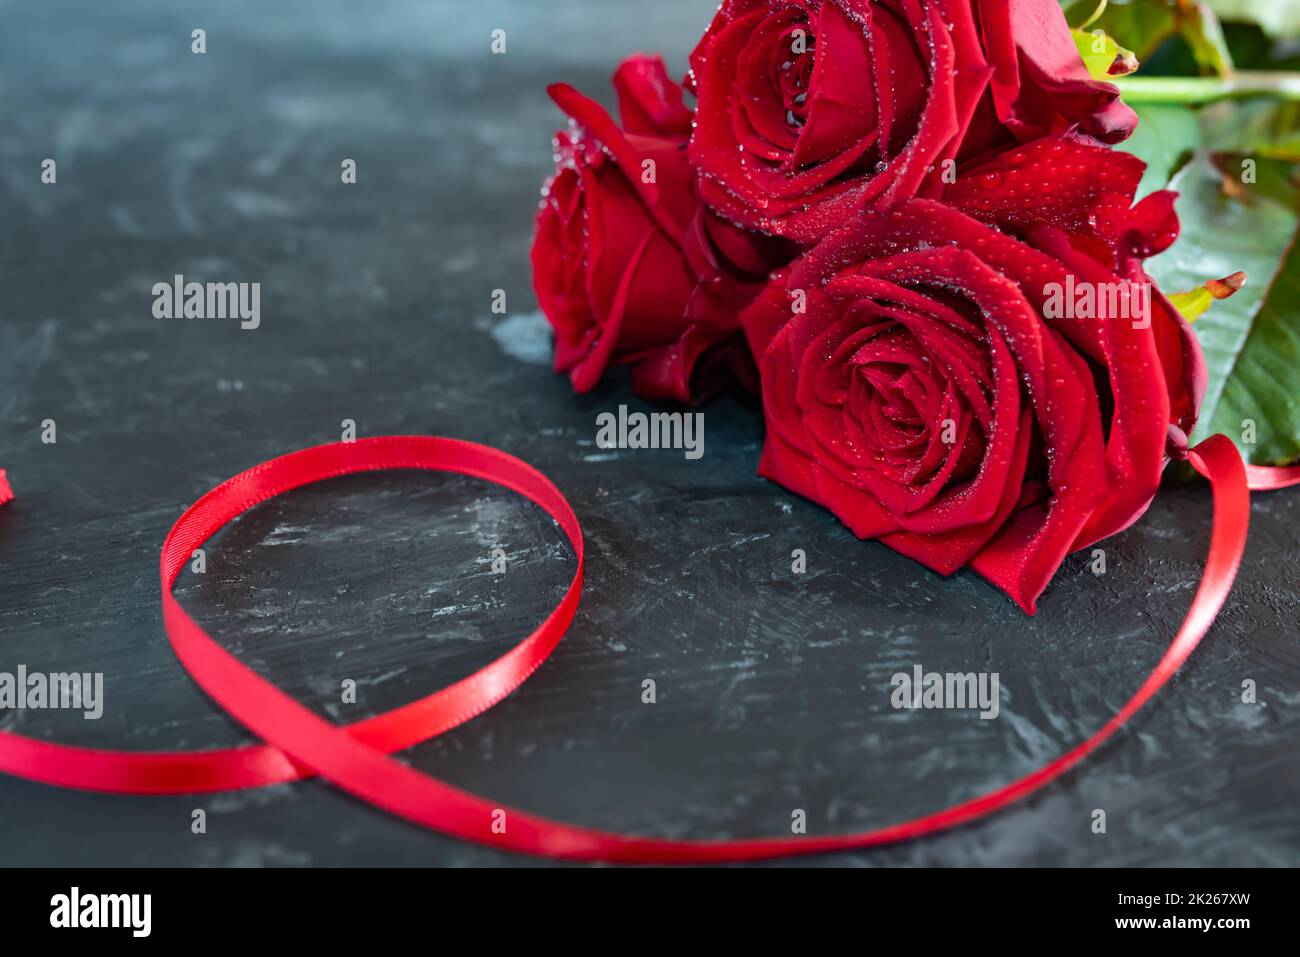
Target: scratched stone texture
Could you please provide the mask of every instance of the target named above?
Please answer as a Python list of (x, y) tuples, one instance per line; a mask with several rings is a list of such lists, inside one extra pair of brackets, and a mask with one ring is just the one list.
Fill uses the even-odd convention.
[[(1144, 521), (1107, 544), (1108, 575), (1097, 577), (1083, 555), (1068, 561), (1032, 620), (970, 573), (943, 580), (881, 546), (859, 543), (825, 512), (755, 477), (763, 425), (754, 405), (728, 398), (705, 408), (705, 456), (595, 449), (595, 416), (623, 404), (646, 411), (619, 375), (581, 398), (547, 368), (548, 339), (528, 283), (531, 219), (560, 119), (543, 87), (564, 79), (609, 101), (606, 79), (622, 53), (664, 49), (675, 72), (712, 12), (709, 0), (414, 2), (91, 2), (0, 3), (0, 451), (19, 498), (0, 512), (0, 669), (104, 671), (105, 716), (92, 722), (71, 711), (0, 712), (0, 728), (73, 744), (146, 749), (231, 746), (248, 738), (198, 691), (171, 656), (159, 620), (157, 548), (180, 509), (224, 477), (283, 451), (339, 437), (340, 420), (354, 418), (362, 434), (433, 433), (493, 443), (541, 467), (567, 493), (584, 524), (590, 553), (586, 596), (571, 632), (534, 679), (492, 712), (404, 755), (417, 767), (461, 787), (573, 823), (694, 838), (788, 833), (793, 809), (806, 810), (810, 834), (879, 826), (980, 793), (1047, 762), (1097, 728), (1135, 689), (1171, 639), (1197, 583), (1211, 518), (1209, 489), (1172, 480)], [(257, 508), (210, 543), (208, 574), (182, 577), (184, 604), (244, 660), (332, 719), (353, 720), (411, 700), (488, 662), (536, 624), (561, 595), (574, 561), (557, 528), (530, 504), (472, 480), (392, 472), (325, 483)], [(799, 861), (800, 865), (1292, 865), (1300, 863), (1300, 630), (1296, 592), (1300, 494), (1257, 495), (1247, 562), (1225, 613), (1185, 671), (1129, 729), (1069, 778), (1007, 813), (918, 844)], [(201, 797), (137, 798), (77, 793), (0, 778), (0, 865), (520, 865), (534, 862), (425, 833), (315, 782)], [(1003, 688), (1000, 718), (890, 707), (890, 676), (918, 664), (931, 671), (997, 671)], [(151, 286), (178, 273), (197, 280), (262, 283), (262, 327), (152, 318)], [(43, 158), (58, 160), (57, 185), (39, 183)], [(342, 159), (358, 161), (358, 184), (339, 183)], [(507, 55), (487, 52), (494, 28), (507, 30)], [(508, 316), (490, 313), (494, 288), (508, 291)], [(190, 53), (190, 30), (207, 30), (207, 54)], [(57, 445), (39, 442), (44, 418), (57, 420)], [(358, 704), (340, 704), (343, 680), (358, 682)], [(193, 809), (207, 810), (207, 834), (190, 833)], [(791, 574), (794, 548), (807, 551), (808, 573)], [(1244, 680), (1257, 682), (1259, 704), (1240, 702)], [(1107, 834), (1091, 833), (1093, 809), (1107, 811)], [(640, 703), (644, 679), (657, 682), (657, 704)], [(508, 572), (492, 575), (490, 553), (504, 549)]]

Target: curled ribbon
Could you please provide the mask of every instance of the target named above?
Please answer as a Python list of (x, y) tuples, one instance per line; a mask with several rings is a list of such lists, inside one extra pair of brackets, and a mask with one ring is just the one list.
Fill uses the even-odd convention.
[[(204, 495), (177, 520), (164, 541), (161, 559), (162, 603), (166, 633), (178, 658), (199, 687), (265, 744), (207, 751), (131, 752), (72, 747), (0, 731), (0, 771), (34, 781), (95, 791), (138, 794), (200, 793), (273, 784), (319, 775), (357, 797), (420, 826), (500, 849), (566, 859), (634, 863), (700, 863), (762, 859), (882, 845), (945, 830), (995, 812), (1056, 780), (1102, 744), (1162, 688), (1195, 649), (1222, 607), (1237, 573), (1246, 542), (1252, 480), (1297, 484), (1300, 468), (1291, 480), (1249, 473), (1231, 440), (1217, 434), (1185, 453), (1192, 466), (1212, 483), (1214, 522), (1205, 570), (1190, 610), (1167, 651), (1133, 697), (1091, 737), (1048, 764), (991, 792), (909, 821), (855, 834), (720, 841), (661, 840), (587, 829), (518, 811), (452, 787), (390, 756), (459, 725), (504, 699), (539, 667), (562, 637), (576, 613), (583, 581), (584, 551), (580, 523), (566, 499), (545, 476), (520, 460), (489, 447), (449, 438), (394, 436), (317, 446), (275, 458), (233, 477)], [(214, 641), (181, 607), (171, 590), (190, 554), (236, 516), (281, 493), (328, 478), (385, 469), (424, 469), (464, 474), (503, 486), (533, 501), (557, 522), (577, 556), (574, 576), (561, 602), (531, 634), (486, 667), (438, 692), (371, 718), (340, 727), (323, 719), (245, 665)], [(505, 813), (503, 833), (493, 831)]]
[(1285, 467), (1278, 467), (1256, 466), (1247, 465), (1246, 469), (1249, 486), (1251, 490), (1264, 491), (1276, 490), (1290, 487), (1300, 484), (1300, 465)]

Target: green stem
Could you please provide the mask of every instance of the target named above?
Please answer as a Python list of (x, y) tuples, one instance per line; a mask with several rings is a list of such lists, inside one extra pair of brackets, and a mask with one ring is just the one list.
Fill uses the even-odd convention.
[(1085, 31), (1100, 19), (1104, 13), (1108, 5), (1108, 0), (1100, 0), (1100, 3), (1091, 16), (1076, 29), (1081, 31)]
[(1209, 77), (1153, 77), (1133, 76), (1114, 79), (1115, 84), (1120, 87), (1124, 100), (1130, 103), (1164, 104), (1171, 103), (1194, 105), (1210, 103), (1225, 99), (1255, 96), (1269, 96), (1290, 101), (1300, 101), (1300, 73), (1249, 71), (1238, 71), (1234, 76), (1225, 78)]

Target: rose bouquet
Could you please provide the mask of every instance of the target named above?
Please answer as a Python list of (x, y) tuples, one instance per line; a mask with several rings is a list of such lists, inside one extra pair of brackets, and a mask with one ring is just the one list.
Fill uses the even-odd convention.
[[(163, 544), (160, 565), (164, 628), (180, 661), (201, 687), (262, 742), (218, 750), (124, 751), (69, 746), (0, 729), (0, 772), (54, 785), (118, 793), (187, 794), (279, 784), (318, 775), (374, 806), (430, 829), (501, 849), (568, 859), (647, 863), (743, 861), (876, 846), (944, 831), (1013, 804), (1062, 776), (1110, 738), (1180, 669), (1222, 609), (1242, 561), (1253, 489), (1300, 485), (1300, 413), (1294, 371), (1299, 368), (1300, 96), (1295, 49), (1267, 37), (1300, 29), (1298, 0), (1265, 3), (1236, 43), (1265, 69), (1237, 73), (1214, 7), (1253, 14), (1237, 0), (993, 0), (725, 0), (693, 52), (681, 86), (657, 57), (633, 55), (613, 75), (618, 116), (564, 84), (550, 92), (572, 123), (556, 137), (557, 169), (545, 187), (532, 254), (536, 294), (555, 331), (555, 364), (580, 392), (592, 389), (612, 364), (629, 367), (633, 389), (653, 400), (693, 405), (730, 386), (758, 393), (767, 427), (760, 473), (829, 510), (859, 537), (876, 540), (944, 575), (969, 566), (1030, 613), (1066, 555), (1122, 531), (1147, 511), (1168, 463), (1182, 459), (1211, 481), (1215, 518), (1205, 570), (1186, 617), (1150, 674), (1108, 721), (1079, 744), (1014, 780), (942, 808), (866, 831), (700, 841), (621, 834), (553, 820), (448, 786), (392, 755), (455, 728), (499, 703), (542, 665), (575, 619), (586, 565), (580, 518), (558, 487), (529, 464), (490, 446), (434, 436), (374, 436), (309, 447), (265, 461), (212, 488), (179, 517)], [(260, 502), (324, 479), (396, 468), (465, 474), (520, 494), (554, 519), (575, 555), (574, 576), (556, 607), (509, 651), (447, 688), (346, 727), (323, 718), (241, 662), (184, 610), (172, 587), (219, 529)], [(1126, 103), (1114, 82), (1150, 55), (1173, 75), (1124, 80)], [(1171, 265), (1165, 252), (1191, 239), (1194, 254)], [(1241, 257), (1255, 278), (1243, 298), (1243, 273), (1223, 259)], [(1212, 130), (1223, 152), (1196, 149)], [(1112, 38), (1133, 29), (1136, 53)], [(0, 506), (13, 497), (0, 469)]]
[(969, 566), (1029, 612), (1067, 555), (1125, 529), (1148, 509), (1170, 458), (1184, 458), (1207, 391), (1207, 366), (1188, 320), (1207, 291), (1226, 297), (1245, 280), (1241, 273), (1172, 302), (1148, 274), (1143, 261), (1167, 250), (1181, 233), (1172, 190), (1140, 190), (1148, 164), (1116, 147), (1139, 123), (1109, 76), (1132, 71), (1135, 58), (1103, 33), (1072, 30), (1057, 0), (725, 0), (693, 52), (684, 85), (673, 82), (659, 57), (633, 55), (614, 74), (621, 125), (597, 103), (563, 84), (549, 90), (572, 123), (556, 138), (558, 170), (545, 186), (533, 251), (535, 290), (556, 334), (556, 365), (580, 392), (592, 388), (611, 364), (628, 365), (633, 389), (648, 399), (699, 402), (730, 383), (760, 391), (767, 429), (760, 474), (828, 508), (860, 538), (877, 540), (945, 575)]

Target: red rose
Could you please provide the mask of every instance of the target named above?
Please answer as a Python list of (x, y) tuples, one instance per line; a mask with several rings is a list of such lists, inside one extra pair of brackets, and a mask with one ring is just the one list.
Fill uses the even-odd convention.
[(1133, 130), (1137, 116), (1119, 101), (1116, 87), (1090, 79), (1056, 0), (725, 0), (691, 59), (693, 83), (698, 96), (697, 125), (689, 151), (703, 178), (703, 198), (733, 221), (808, 244), (819, 239), (866, 203), (883, 206), (917, 195), (932, 196), (942, 188), (944, 173), (991, 150), (1064, 132), (1088, 141), (1119, 142)]
[(601, 106), (564, 84), (551, 87), (550, 94), (575, 124), (557, 136), (557, 172), (546, 185), (532, 251), (535, 292), (556, 334), (556, 369), (568, 373), (577, 392), (592, 389), (610, 364), (630, 364), (634, 389), (648, 398), (688, 402), (710, 388), (709, 375), (750, 360), (739, 330), (739, 312), (761, 289), (772, 269), (790, 260), (781, 243), (720, 220), (700, 203), (685, 148), (692, 117), (659, 58), (636, 56), (621, 65), (614, 78), (624, 124), (622, 131)]
[[(1143, 257), (1166, 247), (1178, 233), (1169, 194), (1158, 194), (1131, 208), (1143, 163), (1121, 152), (1056, 141), (1019, 149), (960, 183), (943, 202), (910, 199), (889, 212), (867, 211), (836, 231), (770, 285), (742, 317), (759, 365), (768, 433), (760, 473), (828, 507), (859, 536), (880, 541), (946, 575), (968, 564), (1032, 614), (1038, 597), (1067, 554), (1121, 530), (1143, 513), (1157, 491), (1171, 428), (1191, 430), (1205, 385), (1201, 354), (1180, 315), (1157, 293), (1127, 316), (1102, 304), (1104, 291), (1128, 289), (1139, 300)], [(1061, 289), (1095, 289), (1098, 314), (1058, 316)]]

